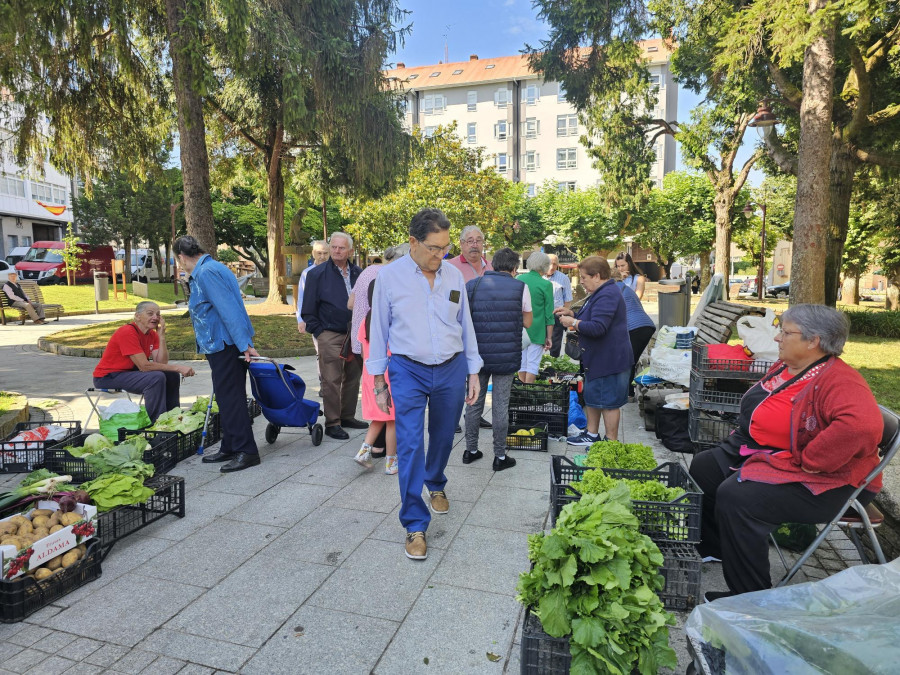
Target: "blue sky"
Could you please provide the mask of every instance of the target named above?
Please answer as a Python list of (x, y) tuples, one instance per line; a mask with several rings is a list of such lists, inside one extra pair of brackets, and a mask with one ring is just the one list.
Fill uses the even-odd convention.
[[(450, 62), (468, 60), (470, 53), (485, 58), (518, 54), (526, 43), (536, 47), (547, 34), (547, 26), (537, 19), (531, 0), (402, 0), (400, 5), (410, 12), (406, 22), (412, 24), (412, 31), (391, 61), (402, 61), (408, 66), (434, 64), (444, 59), (445, 41)], [(679, 87), (678, 108), (678, 120), (688, 119), (690, 111), (701, 98)], [(751, 152), (746, 143), (738, 158), (739, 163), (745, 161)], [(761, 172), (753, 171), (749, 182), (757, 185), (762, 179)], [(756, 141), (752, 131), (748, 136), (751, 147)], [(679, 153), (677, 169), (684, 169)]]

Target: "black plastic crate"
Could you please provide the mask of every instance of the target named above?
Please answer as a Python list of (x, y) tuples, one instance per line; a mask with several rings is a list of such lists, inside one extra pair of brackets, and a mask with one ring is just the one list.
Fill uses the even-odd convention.
[[(4, 441), (0, 442), (0, 473), (28, 473), (37, 469), (44, 468), (45, 456), (45, 449), (66, 441), (82, 432), (81, 421), (56, 421), (32, 422), (17, 423), (14, 430)], [(12, 442), (7, 439), (13, 438), (21, 432), (28, 429), (32, 429), (47, 425), (51, 425), (67, 428), (67, 435), (62, 440), (40, 441), (18, 441)]]
[(658, 594), (667, 610), (690, 611), (697, 603), (699, 598), (701, 578), (702, 560), (694, 545), (677, 542), (659, 542), (658, 546), (664, 558), (664, 563), (660, 570), (666, 581), (663, 590)]
[(21, 621), (30, 615), (76, 589), (98, 578), (101, 574), (101, 546), (98, 540), (87, 547), (86, 555), (75, 564), (58, 572), (47, 578), (39, 581), (26, 575), (9, 581), (0, 581), (0, 623), (13, 623)]
[[(119, 438), (120, 442), (132, 435), (141, 434), (149, 441), (155, 437), (170, 438), (174, 449), (174, 464), (196, 455), (202, 438), (202, 427), (188, 433), (177, 431), (126, 430), (120, 430)], [(207, 440), (207, 448), (219, 440), (217, 430), (219, 425), (218, 414), (211, 415), (208, 432), (208, 439), (215, 433), (217, 437), (213, 440)], [(173, 467), (167, 467), (165, 471), (169, 470)]]
[[(640, 521), (640, 531), (655, 541), (699, 542), (702, 499), (702, 492), (694, 480), (679, 463), (667, 462), (652, 470), (644, 471), (639, 470), (603, 468), (605, 474), (613, 479), (657, 480), (667, 487), (679, 487), (685, 490), (685, 494), (670, 502), (633, 501), (633, 511)], [(580, 467), (563, 455), (551, 455), (551, 523), (555, 524), (557, 518), (565, 505), (580, 499), (581, 494), (571, 486), (571, 482), (580, 481), (584, 473), (594, 467)]]
[(541, 384), (527, 384), (515, 379), (512, 385), (508, 410), (510, 427), (521, 428), (539, 426), (546, 423), (551, 436), (566, 436), (568, 428), (569, 390), (569, 383)]
[(170, 514), (182, 518), (185, 514), (185, 482), (183, 477), (164, 475), (157, 475), (145, 481), (145, 486), (154, 490), (154, 495), (150, 497), (146, 503), (117, 507), (109, 511), (98, 514), (96, 535), (102, 546), (102, 555), (104, 559), (114, 544), (121, 539)]
[(738, 379), (754, 381), (761, 379), (775, 363), (771, 361), (761, 360), (726, 359), (708, 358), (708, 345), (694, 341), (692, 348), (692, 369), (699, 377)]
[(539, 618), (526, 609), (523, 625), (520, 660), (521, 675), (563, 675), (568, 674), (571, 666), (570, 641), (568, 637), (556, 638), (549, 636), (543, 629)]
[(689, 413), (689, 432), (691, 440), (700, 449), (706, 449), (717, 445), (739, 427), (737, 414), (713, 415), (692, 407)]
[(541, 431), (537, 431), (532, 435), (514, 435), (520, 429), (510, 426), (507, 433), (506, 442), (506, 449), (512, 451), (531, 451), (548, 452), (548, 441), (547, 424), (541, 424), (534, 427), (520, 427), (525, 429), (529, 429), (540, 427)]
[[(92, 480), (100, 474), (90, 466), (84, 459), (72, 456), (64, 447), (69, 446), (82, 447), (88, 434), (80, 434), (45, 450), (45, 468), (60, 475), (71, 475), (75, 484)], [(143, 454), (143, 461), (153, 465), (155, 473), (164, 473), (174, 468), (176, 461), (175, 437), (170, 434), (157, 434), (146, 438), (152, 447)]]
[(716, 390), (703, 387), (704, 380), (701, 379), (691, 383), (691, 388), (689, 398), (691, 408), (723, 412), (739, 413), (741, 401), (743, 394)]

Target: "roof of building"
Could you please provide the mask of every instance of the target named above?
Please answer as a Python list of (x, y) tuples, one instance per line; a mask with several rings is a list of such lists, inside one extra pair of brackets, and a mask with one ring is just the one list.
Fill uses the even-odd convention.
[[(457, 86), (502, 81), (533, 79), (540, 77), (529, 68), (527, 55), (517, 55), (482, 59), (473, 54), (468, 61), (408, 67), (403, 63), (397, 63), (397, 67), (384, 73), (388, 79), (402, 84), (405, 89), (416, 90), (453, 87)], [(640, 42), (644, 56), (652, 63), (663, 63), (667, 61), (672, 51), (663, 39), (654, 39)]]

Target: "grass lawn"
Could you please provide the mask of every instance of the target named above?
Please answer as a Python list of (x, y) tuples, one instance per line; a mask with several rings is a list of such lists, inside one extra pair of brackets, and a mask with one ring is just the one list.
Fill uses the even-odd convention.
[[(273, 316), (250, 316), (256, 333), (254, 343), (257, 350), (264, 356), (267, 350), (289, 350), (296, 351), (298, 355), (301, 348), (312, 348), (311, 335), (298, 333), (296, 318), (292, 315), (277, 315)], [(57, 343), (75, 347), (92, 349), (105, 348), (113, 331), (129, 321), (116, 321), (75, 328), (48, 335), (47, 339)], [(165, 312), (167, 344), (171, 351), (193, 351), (195, 347), (195, 338), (192, 323), (184, 311)]]
[[(56, 304), (61, 304), (66, 312), (93, 312), (95, 308), (93, 284), (83, 283), (75, 286), (57, 285), (41, 286), (43, 297), (47, 303)], [(126, 286), (128, 295), (126, 300), (120, 289), (118, 301), (114, 297), (111, 282), (109, 289), (110, 300), (99, 302), (100, 309), (125, 309), (134, 307), (145, 298), (133, 295), (131, 283)], [(149, 299), (164, 305), (169, 304), (174, 304), (176, 298), (171, 283), (152, 283), (148, 285)], [(179, 292), (178, 299), (183, 301), (183, 297)]]
[(867, 381), (879, 403), (895, 411), (900, 411), (900, 340), (856, 335), (851, 335), (842, 357), (847, 363), (857, 369)]
[(13, 395), (6, 392), (0, 391), (0, 415), (2, 415), (8, 411), (15, 398)]

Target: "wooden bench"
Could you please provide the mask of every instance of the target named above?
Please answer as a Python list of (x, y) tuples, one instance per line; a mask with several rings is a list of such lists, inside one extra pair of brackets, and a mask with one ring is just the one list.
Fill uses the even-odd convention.
[[(58, 304), (45, 304), (40, 286), (34, 281), (27, 281), (23, 280), (18, 282), (25, 292), (29, 300), (34, 304), (38, 304), (42, 305), (45, 313), (45, 317), (54, 316), (57, 322), (64, 311), (62, 305)], [(6, 294), (0, 291), (0, 323), (6, 326), (6, 311), (11, 311), (18, 312), (19, 316), (20, 324), (24, 324), (28, 315), (26, 310), (12, 306)]]

